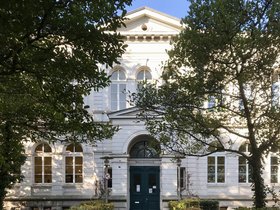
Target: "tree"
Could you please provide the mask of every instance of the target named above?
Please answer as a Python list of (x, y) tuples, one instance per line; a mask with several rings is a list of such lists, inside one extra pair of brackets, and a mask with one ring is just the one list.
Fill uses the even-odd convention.
[[(188, 15), (183, 19), (184, 29), (174, 41), (173, 48), (169, 53), (170, 59), (166, 64), (162, 76), (162, 85), (154, 84), (146, 84), (140, 93), (132, 95), (132, 101), (144, 111), (139, 115), (144, 119), (149, 131), (156, 136), (167, 150), (184, 155), (204, 156), (221, 151), (235, 153), (245, 158), (252, 169), (252, 187), (255, 208), (265, 207), (266, 190), (263, 177), (263, 158), (272, 150), (279, 149), (280, 141), (280, 131), (279, 127), (280, 119), (278, 84), (280, 43), (280, 2), (271, 0), (191, 0), (190, 10)], [(249, 143), (251, 148), (250, 154), (234, 149), (235, 140)]]
[[(97, 90), (105, 87), (109, 84), (110, 80), (103, 69), (113, 65), (125, 50), (125, 46), (120, 35), (114, 31), (123, 24), (125, 12), (125, 6), (131, 4), (131, 0), (87, 0), (83, 1), (63, 0), (43, 0), (35, 1), (31, 0), (21, 1), (13, 0), (2, 2), (0, 8), (0, 130), (0, 143), (1, 147), (0, 158), (0, 175), (10, 173), (14, 178), (1, 176), (0, 200), (2, 201), (6, 193), (5, 188), (10, 186), (9, 180), (14, 183), (18, 178), (18, 167), (23, 163), (21, 154), (23, 141), (69, 141), (94, 143), (99, 140), (111, 137), (117, 129), (108, 123), (96, 122), (88, 111), (82, 98), (93, 90)], [(9, 157), (13, 154), (12, 150), (16, 153), (15, 157)], [(16, 168), (6, 168), (7, 164)]]
[[(13, 130), (10, 121), (6, 123), (1, 125), (1, 130), (0, 153), (0, 175), (1, 179), (0, 186), (0, 202), (2, 205), (4, 200), (4, 196), (6, 193), (6, 189), (7, 189), (11, 188), (14, 184), (18, 182), (22, 179), (21, 172), (21, 167), (24, 163), (26, 159), (25, 155), (24, 154), (24, 148), (21, 139), (17, 138), (19, 137)], [(0, 209), (2, 209), (1, 205)]]

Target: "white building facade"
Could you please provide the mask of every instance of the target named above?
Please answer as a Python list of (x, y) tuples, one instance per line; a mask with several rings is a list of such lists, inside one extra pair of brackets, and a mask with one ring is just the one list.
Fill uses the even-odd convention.
[[(108, 200), (115, 203), (115, 209), (146, 210), (153, 210), (168, 209), (168, 202), (179, 197), (196, 196), (209, 199), (218, 199), (221, 206), (227, 206), (232, 207), (252, 204), (252, 196), (250, 180), (250, 170), (245, 160), (235, 154), (225, 153), (216, 153), (211, 156), (199, 158), (195, 157), (186, 157), (179, 162), (169, 155), (159, 154), (157, 149), (158, 145), (156, 140), (150, 137), (143, 123), (136, 118), (137, 110), (127, 102), (129, 92), (136, 92), (139, 81), (146, 79), (152, 82), (160, 78), (163, 62), (169, 59), (166, 52), (170, 47), (170, 40), (180, 32), (181, 28), (180, 20), (149, 8), (144, 7), (127, 14), (126, 27), (120, 28), (119, 32), (123, 35), (125, 42), (128, 46), (126, 52), (113, 69), (108, 69), (108, 74), (111, 75), (112, 82), (110, 86), (98, 92), (93, 92), (85, 98), (85, 103), (93, 114), (96, 120), (109, 121), (114, 125), (119, 126), (120, 130), (114, 135), (112, 139), (97, 143), (97, 145), (49, 144), (44, 142), (38, 143), (26, 143), (26, 150), (27, 160), (22, 169), (24, 179), (21, 183), (16, 185), (6, 198), (6, 209), (17, 208), (42, 210), (53, 209), (66, 209), (82, 201), (99, 198), (104, 192), (104, 181), (108, 182), (109, 191)], [(264, 173), (266, 184), (279, 186), (278, 158), (272, 155), (268, 155)], [(236, 141), (236, 148), (248, 151), (247, 145), (240, 141)]]

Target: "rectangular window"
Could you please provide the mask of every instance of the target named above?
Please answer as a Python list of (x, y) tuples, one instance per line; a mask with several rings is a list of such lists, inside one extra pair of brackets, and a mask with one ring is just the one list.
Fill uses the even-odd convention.
[(271, 160), (271, 170), (270, 168), (271, 174), (271, 183), (278, 183), (278, 157), (271, 157), (270, 162)]
[(272, 84), (271, 92), (273, 93), (271, 93), (272, 97), (272, 106), (275, 107), (279, 107), (280, 97), (280, 84), (279, 75), (278, 73), (276, 81)]
[(116, 110), (125, 109), (126, 107), (126, 84), (111, 84), (111, 108), (112, 110)]
[(208, 158), (208, 183), (224, 183), (225, 181), (225, 157), (223, 156), (211, 156), (209, 157)]
[(186, 168), (184, 167), (180, 167), (180, 189), (182, 190), (186, 189)]
[(112, 167), (108, 167), (108, 171), (107, 171), (110, 176), (108, 180), (108, 188), (112, 188), (112, 174), (113, 176), (112, 171)]
[(251, 175), (251, 168), (247, 162), (246, 158), (241, 156), (238, 158), (239, 166), (239, 183), (249, 183), (253, 180), (250, 179), (252, 178)]
[(35, 169), (34, 173), (35, 175), (35, 183), (43, 183), (42, 174), (43, 173), (42, 170), (42, 157), (35, 157), (35, 167), (34, 165)]
[(35, 167), (34, 165), (35, 170), (34, 173), (35, 179), (35, 183), (52, 183), (52, 157), (35, 157), (34, 162), (35, 160)]
[(52, 181), (52, 166), (51, 161), (52, 163), (52, 158), (50, 157), (44, 157), (44, 182), (47, 183), (51, 183)]
[(83, 181), (83, 157), (75, 157), (75, 183), (82, 183)]
[(83, 157), (79, 156), (77, 157), (66, 157), (65, 160), (65, 182), (68, 183), (82, 183), (83, 181)]
[(73, 175), (74, 171), (73, 173), (73, 157), (66, 157), (65, 161), (66, 163), (65, 168), (66, 166), (65, 171), (65, 179), (66, 183), (73, 183), (74, 178)]

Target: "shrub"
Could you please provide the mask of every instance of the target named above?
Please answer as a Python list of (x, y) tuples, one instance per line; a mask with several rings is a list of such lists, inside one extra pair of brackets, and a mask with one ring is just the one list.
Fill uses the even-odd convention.
[(169, 204), (169, 209), (172, 210), (185, 210), (186, 208), (185, 203), (182, 201), (170, 201)]
[(71, 207), (71, 210), (112, 210), (114, 209), (114, 205), (111, 203), (105, 203), (104, 201), (96, 200), (94, 201), (84, 202), (77, 206), (75, 206)]
[(169, 204), (169, 209), (172, 210), (219, 210), (219, 202), (216, 200), (209, 200), (191, 199), (183, 199), (185, 200), (177, 201), (170, 201)]
[(184, 202), (186, 207), (189, 208), (200, 208), (200, 200), (198, 199), (186, 199), (182, 201)]
[(200, 208), (203, 210), (219, 210), (219, 201), (215, 200), (200, 200)]
[(277, 207), (272, 207), (258, 208), (244, 207), (237, 207), (239, 208), (235, 208), (235, 210), (279, 210), (279, 208)]

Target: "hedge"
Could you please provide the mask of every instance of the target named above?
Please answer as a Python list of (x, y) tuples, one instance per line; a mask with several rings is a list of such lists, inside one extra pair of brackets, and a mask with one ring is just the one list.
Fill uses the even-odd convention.
[(209, 200), (191, 199), (183, 199), (185, 200), (177, 201), (170, 201), (169, 204), (169, 209), (172, 210), (219, 210), (219, 202), (215, 200)]
[(235, 210), (279, 210), (279, 207), (272, 207), (258, 208), (244, 207), (237, 207), (239, 208), (235, 208)]
[(84, 202), (80, 204), (78, 206), (74, 206), (69, 210), (112, 210), (114, 209), (114, 205), (111, 203), (106, 203), (103, 201), (97, 200), (92, 201)]

